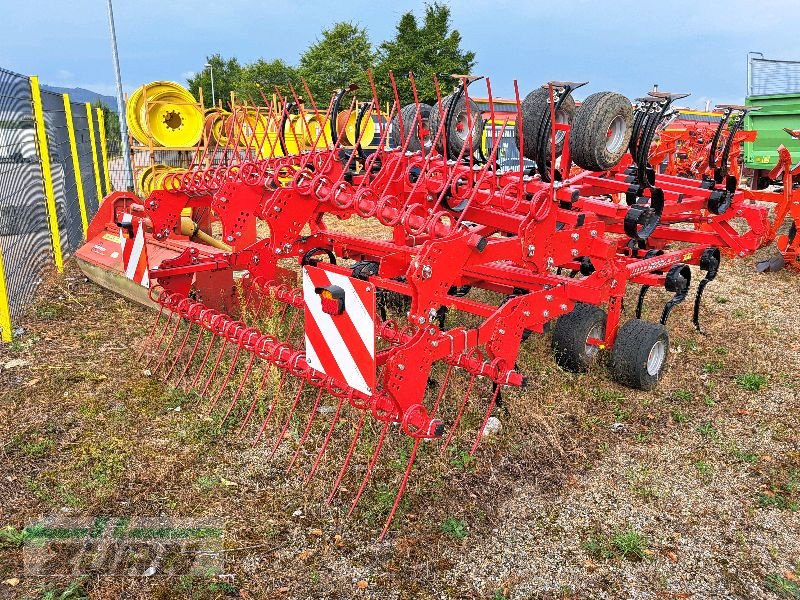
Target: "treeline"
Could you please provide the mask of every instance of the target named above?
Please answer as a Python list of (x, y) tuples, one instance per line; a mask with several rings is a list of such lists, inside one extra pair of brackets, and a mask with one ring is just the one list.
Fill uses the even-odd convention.
[[(413, 71), (420, 102), (434, 103), (437, 97), (432, 75), (470, 73), (475, 64), (475, 52), (462, 50), (460, 33), (451, 27), (451, 14), (448, 6), (433, 3), (426, 5), (424, 17), (421, 21), (411, 12), (404, 13), (397, 24), (394, 37), (373, 47), (366, 29), (353, 22), (338, 22), (321, 32), (320, 38), (301, 54), (296, 65), (291, 65), (280, 59), (270, 60), (260, 59), (248, 64), (242, 64), (235, 58), (224, 58), (218, 53), (206, 59), (213, 69), (216, 98), (226, 104), (232, 90), (239, 97), (262, 103), (261, 92), (269, 99), (277, 86), (282, 93), (289, 94), (291, 85), (304, 97), (301, 78), (305, 80), (316, 101), (326, 107), (331, 94), (337, 89), (356, 83), (362, 91), (361, 97), (371, 95), (367, 72), (371, 69), (381, 103), (394, 101), (389, 72), (393, 71), (402, 104), (413, 102), (413, 93), (407, 74)], [(204, 68), (187, 81), (193, 94), (202, 86), (205, 103), (211, 105), (211, 81), (209, 68)], [(439, 79), (443, 93), (449, 93), (452, 81)]]

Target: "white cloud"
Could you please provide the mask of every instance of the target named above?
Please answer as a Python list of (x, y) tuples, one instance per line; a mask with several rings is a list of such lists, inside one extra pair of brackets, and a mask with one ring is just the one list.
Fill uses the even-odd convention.
[(56, 75), (59, 80), (68, 81), (72, 80), (74, 74), (70, 71), (65, 69), (59, 69), (56, 74)]

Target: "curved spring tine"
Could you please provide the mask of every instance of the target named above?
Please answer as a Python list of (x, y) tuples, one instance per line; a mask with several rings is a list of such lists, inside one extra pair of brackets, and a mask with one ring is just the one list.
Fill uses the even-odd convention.
[(450, 364), (448, 367), (445, 377), (443, 381), (436, 399), (433, 405), (432, 409), (430, 413), (431, 419), (435, 416), (438, 411), (440, 404), (446, 390), (454, 365)]
[(286, 433), (290, 424), (291, 420), (299, 401), (306, 382), (305, 379), (301, 379), (294, 399), (279, 435), (270, 453), (270, 459), (274, 456)]
[(348, 512), (348, 517), (351, 516), (360, 498), (364, 491), (376, 463), (384, 441), (389, 426), (389, 422), (385, 421), (383, 426), (375, 449), (369, 463), (363, 479), (358, 491), (352, 502), (351, 506)]
[(441, 452), (444, 453), (448, 446), (457, 428), (470, 397), (476, 378), (476, 374), (472, 374), (469, 384), (465, 393), (464, 399), (460, 407), (455, 420), (451, 427), (444, 444), (443, 444)]
[(156, 318), (150, 331), (143, 341), (141, 345), (138, 353), (136, 357), (137, 361), (141, 360), (145, 352), (149, 346), (152, 339), (154, 333), (161, 319), (162, 314), (164, 310), (164, 305), (159, 303), (159, 310), (157, 314)]
[[(211, 338), (205, 352), (202, 360), (194, 377), (190, 383), (187, 391), (194, 390), (210, 357), (214, 344), (218, 336), (211, 330)], [(225, 343), (223, 342), (223, 348)]]
[(235, 345), (236, 347), (233, 358), (232, 358), (228, 369), (222, 383), (209, 408), (209, 413), (211, 413), (217, 404), (225, 390), (232, 374), (235, 369), (236, 365), (242, 349), (242, 343), (241, 341)]
[(285, 368), (282, 372), (277, 389), (272, 399), (268, 413), (261, 426), (253, 443), (253, 447), (258, 443), (264, 432), (276, 406), (278, 401), (278, 397), (282, 389), (289, 371)]
[(321, 460), (326, 450), (334, 430), (335, 426), (338, 421), (345, 398), (343, 395), (339, 400), (335, 413), (328, 431), (310, 472), (305, 478), (304, 483), (308, 484), (315, 474), (319, 466)]
[(357, 425), (355, 433), (344, 462), (340, 470), (334, 485), (326, 501), (327, 504), (330, 504), (338, 488), (349, 465), (362, 429), (366, 415), (366, 411), (361, 411), (361, 415)]
[(495, 388), (489, 404), (487, 410), (469, 454), (472, 456), (480, 442), (485, 428), (497, 400), (501, 385), (497, 384)]
[(219, 350), (217, 357), (213, 366), (209, 374), (205, 384), (200, 394), (202, 398), (204, 397), (209, 388), (221, 362), (223, 356), (226, 350), (229, 343), (229, 339), (227, 337), (223, 337), (223, 342)]
[(163, 378), (163, 381), (167, 381), (173, 372), (183, 353), (191, 332), (194, 323), (190, 321), (181, 344), (176, 352), (175, 357), (170, 367)]
[(145, 364), (145, 367), (149, 367), (150, 364), (157, 353), (157, 349), (161, 346), (161, 343), (171, 323), (173, 317), (175, 313), (170, 310), (169, 315), (155, 344), (154, 343), (155, 352), (149, 356)]
[(286, 470), (288, 472), (292, 467), (296, 461), (303, 446), (310, 432), (314, 420), (317, 413), (317, 410), (320, 403), (323, 391), (323, 387), (320, 387), (314, 402), (309, 420), (298, 443), (298, 446)]
[(163, 364), (170, 349), (176, 338), (181, 323), (183, 319), (179, 316), (176, 320), (176, 322), (168, 341), (162, 352), (160, 357), (158, 361), (152, 370), (155, 371), (159, 370)]
[(181, 372), (175, 385), (176, 387), (180, 386), (190, 367), (193, 361), (202, 339), (204, 335), (204, 331), (201, 326), (199, 331), (198, 336), (193, 346), (186, 363), (183, 368)]
[(249, 377), (256, 358), (256, 354), (251, 352), (251, 356), (246, 366), (236, 390), (224, 416), (222, 422), (223, 423), (227, 420), (234, 406), (237, 402), (243, 390), (244, 385)]
[(237, 433), (239, 435), (241, 435), (249, 420), (258, 402), (259, 396), (265, 385), (271, 371), (272, 363), (268, 362), (260, 383), (256, 391), (253, 396), (253, 400)]
[(382, 532), (379, 537), (379, 541), (383, 540), (388, 530), (398, 508), (408, 481), (414, 463), (421, 439), (422, 438), (417, 437), (410, 455), (408, 461), (400, 487), (394, 501), (392, 508), (383, 528)]

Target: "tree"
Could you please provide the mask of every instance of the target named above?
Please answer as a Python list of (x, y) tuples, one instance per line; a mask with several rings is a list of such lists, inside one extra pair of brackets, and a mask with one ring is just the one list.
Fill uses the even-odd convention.
[(116, 156), (120, 155), (121, 143), (121, 134), (119, 116), (117, 112), (113, 110), (101, 100), (98, 100), (92, 104), (93, 113), (98, 109), (102, 110), (104, 120), (107, 148), (109, 156)]
[[(218, 102), (222, 100), (223, 106), (227, 108), (230, 96), (230, 92), (235, 90), (236, 85), (241, 75), (242, 67), (236, 58), (225, 59), (219, 53), (206, 58), (206, 63), (211, 65), (213, 72), (215, 96)], [(211, 70), (203, 65), (203, 68), (187, 81), (189, 91), (197, 97), (199, 88), (203, 89), (203, 97), (205, 106), (212, 106)]]
[(368, 98), (371, 94), (367, 72), (374, 64), (374, 52), (365, 29), (349, 22), (338, 22), (330, 28), (322, 31), (322, 38), (308, 48), (300, 58), (299, 73), (305, 78), (314, 97), (315, 102), (321, 110), (328, 105), (330, 97), (336, 89), (343, 88), (355, 83), (363, 90), (359, 97)]
[(244, 99), (248, 99), (257, 104), (264, 104), (260, 91), (269, 99), (274, 92), (276, 85), (280, 92), (292, 99), (289, 83), (294, 86), (299, 95), (303, 95), (302, 90), (298, 90), (299, 77), (296, 68), (279, 59), (274, 60), (269, 62), (263, 59), (259, 59), (252, 63), (247, 65), (242, 68), (235, 87), (236, 94)]
[(381, 43), (377, 53), (376, 82), (378, 86), (381, 104), (395, 101), (389, 78), (389, 71), (393, 71), (402, 106), (414, 101), (408, 73), (413, 72), (420, 102), (434, 104), (437, 99), (433, 78), (434, 73), (439, 77), (442, 96), (449, 94), (453, 80), (441, 77), (441, 74), (469, 74), (475, 65), (475, 53), (461, 49), (461, 34), (455, 29), (451, 30), (451, 14), (449, 6), (434, 3), (426, 5), (423, 24), (420, 28), (413, 12), (403, 14), (396, 28), (395, 38)]

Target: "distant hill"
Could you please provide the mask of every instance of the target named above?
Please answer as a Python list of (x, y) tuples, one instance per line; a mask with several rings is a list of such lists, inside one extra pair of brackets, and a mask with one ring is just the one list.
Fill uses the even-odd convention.
[(69, 94), (70, 100), (74, 102), (84, 103), (87, 102), (94, 103), (99, 100), (108, 106), (113, 112), (117, 112), (117, 102), (114, 96), (103, 95), (83, 88), (70, 88), (58, 87), (46, 85), (41, 85), (42, 89), (61, 94), (65, 93)]

